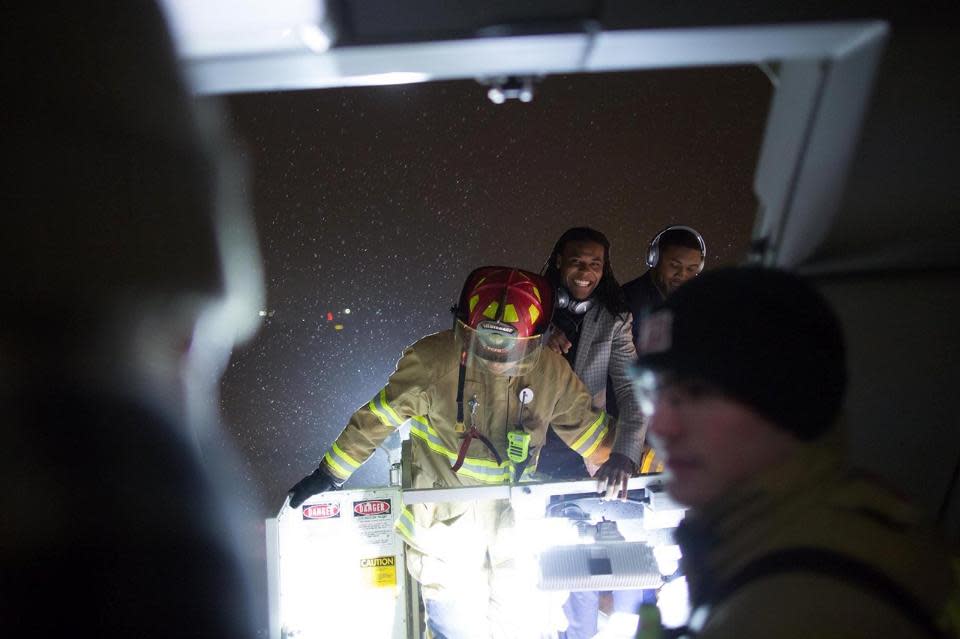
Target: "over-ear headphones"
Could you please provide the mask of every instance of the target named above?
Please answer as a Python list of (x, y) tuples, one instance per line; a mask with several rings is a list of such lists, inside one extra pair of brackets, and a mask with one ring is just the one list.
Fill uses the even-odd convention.
[(651, 268), (656, 267), (659, 261), (660, 253), (660, 248), (659, 244), (662, 236), (669, 231), (680, 230), (688, 232), (695, 237), (700, 247), (701, 260), (698, 272), (703, 270), (706, 254), (705, 242), (700, 233), (691, 227), (679, 225), (673, 225), (662, 230), (654, 237), (649, 246), (646, 261), (647, 265)]
[(593, 295), (585, 300), (577, 300), (572, 297), (565, 287), (560, 286), (557, 288), (556, 303), (556, 309), (566, 309), (576, 315), (583, 315), (591, 309), (594, 303)]

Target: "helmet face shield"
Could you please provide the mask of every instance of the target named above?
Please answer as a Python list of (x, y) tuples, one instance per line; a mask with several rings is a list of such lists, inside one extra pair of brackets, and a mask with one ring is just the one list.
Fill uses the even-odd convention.
[(470, 366), (482, 366), (496, 374), (513, 376), (522, 375), (537, 363), (544, 333), (549, 325), (554, 305), (554, 291), (548, 280), (540, 275), (512, 267), (490, 266), (475, 269), (468, 277), (463, 287), (457, 307), (456, 334)]
[(475, 329), (458, 319), (456, 326), (457, 337), (467, 355), (467, 363), (471, 366), (480, 366), (496, 374), (515, 376), (523, 375), (536, 365), (542, 344), (542, 335), (526, 337), (518, 336), (515, 328), (509, 324), (493, 321), (480, 322)]
[(515, 327), (497, 321), (483, 321), (474, 329), (478, 345), (478, 351), (486, 354), (485, 359), (504, 362), (511, 361), (514, 352), (518, 347), (517, 331)]

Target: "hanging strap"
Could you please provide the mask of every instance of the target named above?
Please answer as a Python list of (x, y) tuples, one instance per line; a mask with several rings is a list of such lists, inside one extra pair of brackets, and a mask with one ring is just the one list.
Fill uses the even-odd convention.
[(484, 444), (494, 457), (498, 465), (502, 465), (502, 459), (488, 438), (479, 431), (472, 425), (471, 425), (459, 448), (457, 460), (452, 467), (453, 472), (457, 472), (463, 464), (470, 443), (475, 436), (478, 439)]
[(520, 483), (521, 478), (526, 470), (531, 456), (528, 455), (527, 459), (520, 463), (515, 465), (514, 476), (514, 483)]
[(465, 383), (465, 376), (467, 352), (462, 351), (460, 360), (458, 385), (456, 398), (457, 408), (457, 415), (455, 428), (458, 433), (465, 432), (463, 402), (463, 398)]
[[(498, 465), (502, 465), (502, 459), (493, 445), (488, 438), (475, 428), (472, 423), (460, 446), (457, 459), (452, 469), (455, 473), (462, 467), (470, 443), (474, 437), (479, 439), (493, 455)], [(467, 353), (463, 350), (461, 357), (456, 401), (457, 405), (457, 413), (456, 430), (461, 433), (465, 431), (463, 401)]]

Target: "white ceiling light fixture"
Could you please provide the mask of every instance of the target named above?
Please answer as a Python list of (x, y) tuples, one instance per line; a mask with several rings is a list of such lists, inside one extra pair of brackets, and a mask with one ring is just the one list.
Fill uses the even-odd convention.
[(322, 53), (329, 49), (335, 37), (335, 32), (325, 0), (161, 0), (160, 4), (167, 18), (178, 53), (184, 59), (220, 58), (281, 53), (307, 52)]

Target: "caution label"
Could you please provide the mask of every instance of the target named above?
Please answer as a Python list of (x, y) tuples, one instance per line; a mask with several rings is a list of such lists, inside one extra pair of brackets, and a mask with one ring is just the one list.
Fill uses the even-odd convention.
[(392, 587), (397, 584), (396, 573), (396, 556), (381, 556), (373, 558), (365, 558), (360, 560), (361, 568), (368, 573), (369, 581), (370, 585), (377, 587)]

